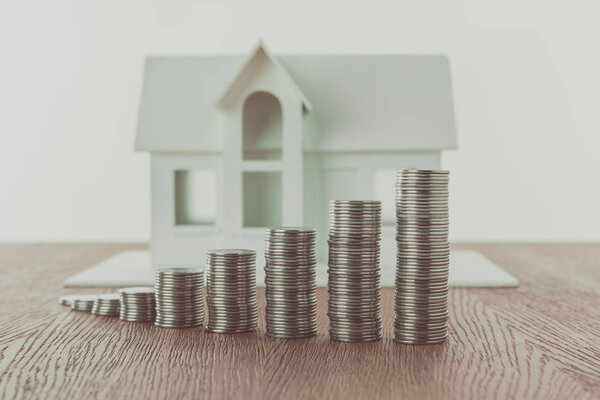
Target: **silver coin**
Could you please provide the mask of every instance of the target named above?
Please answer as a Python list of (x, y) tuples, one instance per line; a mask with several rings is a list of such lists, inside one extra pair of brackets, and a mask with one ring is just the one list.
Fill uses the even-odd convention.
[(69, 306), (71, 306), (73, 300), (78, 298), (80, 295), (74, 294), (76, 295), (65, 295), (59, 296), (58, 300), (60, 305)]
[(91, 312), (94, 302), (98, 295), (82, 294), (84, 295), (79, 295), (71, 300), (71, 309), (78, 311), (86, 311)]
[(126, 288), (123, 288), (119, 290), (119, 294), (120, 293), (127, 296), (129, 295), (136, 296), (140, 295), (144, 296), (145, 295), (154, 294), (154, 288), (152, 287), (130, 287)]

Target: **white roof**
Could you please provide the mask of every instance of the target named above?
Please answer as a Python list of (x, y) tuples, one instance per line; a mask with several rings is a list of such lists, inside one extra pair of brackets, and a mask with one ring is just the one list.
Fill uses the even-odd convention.
[[(288, 55), (276, 57), (306, 99), (317, 130), (311, 151), (423, 150), (455, 149), (457, 145), (449, 65), (448, 58), (440, 55)], [(154, 152), (219, 152), (223, 148), (215, 103), (228, 89), (238, 74), (247, 58), (242, 56), (185, 56), (181, 57), (147, 57), (145, 66), (142, 96), (139, 113), (135, 149)]]
[(215, 105), (219, 107), (224, 105), (229, 97), (233, 95), (235, 85), (240, 81), (246, 69), (255, 57), (261, 52), (265, 54), (268, 59), (272, 62), (289, 84), (292, 89), (298, 96), (301, 100), (304, 108), (308, 111), (313, 107), (302, 91), (297, 85), (286, 70), (281, 64), (276, 57), (273, 57), (271, 53), (267, 49), (261, 40), (260, 40), (253, 50), (239, 68), (236, 74), (232, 78), (229, 84), (224, 89), (222, 93), (218, 97)]

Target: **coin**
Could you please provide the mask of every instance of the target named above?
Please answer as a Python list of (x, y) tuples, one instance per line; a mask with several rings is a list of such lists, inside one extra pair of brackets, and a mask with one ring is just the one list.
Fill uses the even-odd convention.
[(91, 312), (95, 300), (99, 295), (97, 294), (83, 294), (71, 299), (71, 309), (78, 311), (84, 311)]

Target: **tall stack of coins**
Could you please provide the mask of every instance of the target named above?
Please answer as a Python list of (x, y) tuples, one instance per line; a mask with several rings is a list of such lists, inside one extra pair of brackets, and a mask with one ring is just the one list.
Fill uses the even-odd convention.
[(71, 300), (71, 306), (73, 310), (91, 312), (94, 302), (99, 295), (79, 295)]
[(258, 315), (256, 295), (256, 253), (251, 250), (223, 249), (225, 250), (212, 250), (207, 253), (207, 292), (208, 322), (206, 327), (208, 331), (219, 333), (237, 333), (253, 331), (257, 328)]
[(109, 293), (105, 294), (98, 295), (93, 304), (91, 312), (96, 315), (103, 316), (119, 316), (119, 297), (118, 293)]
[(204, 270), (195, 268), (164, 268), (156, 271), (155, 278), (155, 296), (156, 314), (155, 325), (168, 328), (184, 328), (202, 326), (204, 318), (203, 279)]
[(331, 340), (350, 342), (364, 342), (380, 340), (382, 336), (382, 324), (380, 312), (380, 251), (381, 229), (381, 203), (377, 201), (337, 201), (330, 201), (330, 222), (328, 264), (328, 313), (330, 322), (329, 331)]
[(315, 335), (317, 326), (316, 313), (316, 255), (315, 250), (316, 230), (308, 228), (283, 227), (267, 229), (265, 256), (266, 260), (265, 271), (266, 315), (267, 335), (272, 337), (285, 338), (295, 338), (310, 337)]
[(448, 232), (449, 221), (448, 206), (448, 187), (449, 171), (413, 170), (398, 171), (396, 187), (397, 239), (397, 264), (395, 288), (395, 306), (394, 341), (407, 344), (431, 344), (443, 342), (447, 338), (449, 253)]
[(125, 321), (136, 322), (154, 322), (156, 313), (155, 308), (155, 298), (154, 289), (151, 287), (131, 287), (129, 288), (124, 288), (119, 290), (120, 298), (120, 319)]

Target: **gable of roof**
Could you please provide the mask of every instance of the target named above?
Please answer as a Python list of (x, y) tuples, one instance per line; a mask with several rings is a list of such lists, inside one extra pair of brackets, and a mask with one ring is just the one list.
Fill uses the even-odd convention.
[(216, 107), (222, 107), (228, 102), (235, 91), (235, 87), (239, 84), (245, 71), (249, 68), (250, 64), (259, 57), (263, 55), (270, 61), (288, 84), (292, 90), (298, 97), (307, 111), (312, 108), (312, 104), (294, 81), (286, 70), (281, 64), (277, 58), (272, 56), (262, 41), (259, 41), (242, 64), (235, 75), (233, 75), (230, 81), (225, 87), (218, 97), (215, 103)]
[[(311, 116), (317, 129), (314, 142), (307, 150), (320, 151), (366, 151), (431, 150), (454, 149), (457, 145), (449, 63), (446, 57), (438, 55), (358, 55), (354, 56), (320, 55), (288, 55), (277, 57), (283, 68), (311, 102), (312, 108)], [(156, 152), (214, 152), (223, 151), (217, 111), (214, 107), (214, 101), (242, 67), (245, 60), (243, 56), (200, 56), (196, 57), (147, 57), (145, 66), (142, 95), (139, 110), (135, 149)]]

